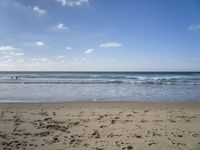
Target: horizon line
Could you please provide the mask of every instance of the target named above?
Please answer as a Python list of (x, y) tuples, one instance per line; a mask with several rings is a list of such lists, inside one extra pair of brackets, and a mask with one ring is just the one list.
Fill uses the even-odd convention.
[(98, 70), (94, 71), (86, 70), (87, 71), (83, 70), (70, 71), (60, 70), (43, 70), (45, 71), (39, 70), (5, 70), (7, 71), (0, 70), (0, 72), (195, 72), (200, 73), (200, 69), (199, 71), (185, 70), (176, 70), (178, 71), (172, 70), (160, 70), (162, 71), (154, 70), (140, 70), (136, 71), (138, 70), (132, 71), (134, 70), (130, 71), (132, 70), (124, 70), (126, 71), (122, 70), (111, 71), (105, 70)]

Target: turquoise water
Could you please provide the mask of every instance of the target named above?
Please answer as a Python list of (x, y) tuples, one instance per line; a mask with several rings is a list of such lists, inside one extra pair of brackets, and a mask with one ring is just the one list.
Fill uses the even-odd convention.
[(105, 100), (114, 101), (183, 101), (200, 101), (200, 72), (0, 72), (0, 102), (43, 102), (66, 101), (107, 101)]

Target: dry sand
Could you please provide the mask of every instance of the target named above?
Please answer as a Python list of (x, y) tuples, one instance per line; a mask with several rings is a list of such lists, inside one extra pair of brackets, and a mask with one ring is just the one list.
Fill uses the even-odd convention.
[(200, 150), (200, 103), (173, 103), (121, 102), (87, 102), (83, 103), (79, 102), (69, 103), (34, 104), (0, 104), (0, 149), (6, 149), (49, 150), (69, 150), (74, 149), (87, 150), (127, 150), (183, 150)]

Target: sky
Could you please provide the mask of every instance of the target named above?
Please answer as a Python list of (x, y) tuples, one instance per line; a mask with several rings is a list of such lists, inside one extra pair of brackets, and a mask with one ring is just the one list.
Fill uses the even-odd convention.
[(200, 0), (101, 0), (0, 0), (0, 71), (200, 71)]

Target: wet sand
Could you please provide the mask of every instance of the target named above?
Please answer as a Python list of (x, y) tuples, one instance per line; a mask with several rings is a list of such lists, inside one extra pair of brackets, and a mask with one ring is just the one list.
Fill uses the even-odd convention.
[(4, 150), (11, 149), (42, 150), (73, 150), (71, 149), (86, 150), (108, 150), (172, 150), (200, 150), (200, 103), (193, 103), (189, 102), (177, 103), (137, 102), (73, 102), (67, 103), (20, 104), (0, 104), (0, 149)]

